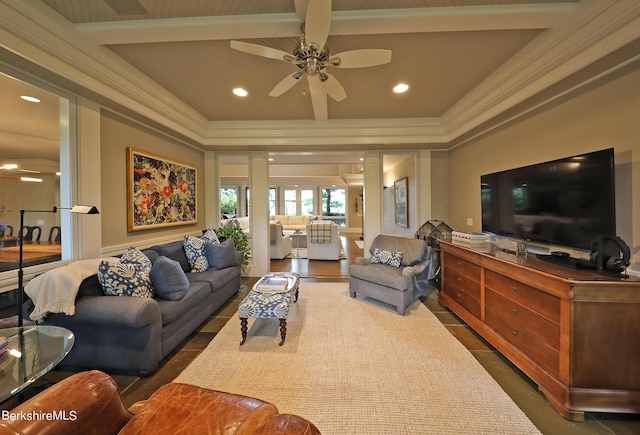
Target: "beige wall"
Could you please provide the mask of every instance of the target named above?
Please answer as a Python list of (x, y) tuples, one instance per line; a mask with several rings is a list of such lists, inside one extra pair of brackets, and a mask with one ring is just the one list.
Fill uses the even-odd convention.
[[(640, 272), (640, 69), (630, 69), (617, 74), (603, 83), (597, 83), (579, 92), (481, 138), (450, 151), (447, 174), (440, 171), (434, 184), (436, 191), (438, 184), (447, 183), (449, 207), (446, 220), (456, 230), (481, 231), (480, 176), (483, 174), (611, 147), (615, 148), (616, 194), (616, 211), (618, 235), (630, 246), (633, 254), (632, 269)], [(471, 227), (467, 226), (467, 217), (474, 221)]]
[[(101, 123), (102, 201), (103, 207), (100, 211), (104, 222), (102, 238), (104, 248), (108, 251), (116, 246), (138, 243), (145, 240), (174, 235), (180, 235), (203, 228), (205, 219), (204, 153), (145, 127), (107, 111), (101, 113)], [(127, 146), (196, 167), (198, 172), (198, 224), (160, 229), (131, 232), (127, 232)]]

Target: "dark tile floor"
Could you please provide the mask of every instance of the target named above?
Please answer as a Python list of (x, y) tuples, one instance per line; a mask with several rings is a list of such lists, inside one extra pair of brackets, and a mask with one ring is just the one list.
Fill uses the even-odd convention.
[[(440, 306), (437, 301), (438, 291), (433, 287), (423, 302), (447, 328), (474, 356), (527, 415), (543, 434), (581, 435), (588, 434), (640, 434), (640, 415), (588, 413), (584, 422), (569, 422), (558, 415), (549, 405), (544, 397), (532, 382), (450, 311)], [(209, 343), (235, 313), (238, 305), (257, 278), (243, 279), (244, 289), (219, 310), (162, 363), (154, 374), (144, 378), (122, 375), (114, 376), (123, 391), (123, 398), (128, 406), (139, 400), (144, 400), (160, 386), (173, 380)], [(63, 372), (53, 371), (44, 382), (49, 384), (67, 375)], [(303, 279), (303, 282), (320, 281), (320, 279)], [(345, 279), (331, 279), (335, 281)]]

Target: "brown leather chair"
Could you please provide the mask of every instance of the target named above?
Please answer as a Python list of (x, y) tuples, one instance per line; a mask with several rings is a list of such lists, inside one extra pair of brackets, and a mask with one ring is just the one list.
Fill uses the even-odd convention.
[(36, 412), (40, 415), (50, 414), (58, 417), (51, 420), (44, 419), (1, 419), (0, 424), (0, 434), (26, 435), (46, 433), (50, 435), (78, 433), (99, 435), (108, 434), (137, 434), (141, 433), (158, 434), (192, 433), (205, 434), (250, 434), (313, 435), (321, 433), (312, 423), (301, 417), (288, 414), (280, 414), (274, 405), (257, 399), (178, 383), (170, 383), (158, 389), (148, 400), (137, 403), (126, 409), (115, 381), (103, 372), (93, 370), (75, 374), (61, 381), (10, 411), (10, 415), (26, 415)]

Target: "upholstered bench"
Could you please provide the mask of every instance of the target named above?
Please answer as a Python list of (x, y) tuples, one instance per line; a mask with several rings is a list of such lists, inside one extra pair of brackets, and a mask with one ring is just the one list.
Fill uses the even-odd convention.
[[(245, 343), (247, 335), (248, 318), (277, 318), (280, 322), (281, 341), (278, 345), (282, 346), (286, 337), (286, 324), (292, 295), (294, 299), (297, 303), (299, 291), (299, 275), (295, 273), (287, 273), (283, 274), (269, 274), (260, 279), (238, 307), (238, 316), (241, 322), (241, 328), (242, 340), (240, 346)], [(288, 279), (288, 283), (285, 290), (278, 292), (261, 290), (261, 286), (268, 277), (277, 276)]]

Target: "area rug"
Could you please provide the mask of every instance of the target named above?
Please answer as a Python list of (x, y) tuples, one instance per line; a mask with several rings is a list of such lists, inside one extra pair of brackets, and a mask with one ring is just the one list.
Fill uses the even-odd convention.
[(405, 316), (398, 315), (394, 308), (367, 298), (350, 298), (347, 283), (304, 283), (300, 284), (300, 299), (290, 307), (286, 340), (283, 346), (277, 346), (280, 340), (277, 319), (250, 319), (247, 341), (240, 347), (240, 324), (236, 315), (229, 321), (205, 350), (174, 381), (256, 397), (275, 404), (281, 412), (301, 415), (315, 423), (323, 434), (537, 434), (541, 433), (458, 340), (454, 338), (420, 301), (412, 305)]
[[(307, 248), (297, 248), (299, 249), (294, 248), (290, 254), (285, 258), (290, 259), (307, 259), (308, 257), (308, 253)], [(339, 260), (345, 259), (347, 258), (345, 253), (343, 249), (341, 249), (340, 252), (339, 256)]]

